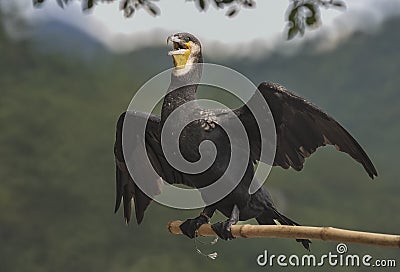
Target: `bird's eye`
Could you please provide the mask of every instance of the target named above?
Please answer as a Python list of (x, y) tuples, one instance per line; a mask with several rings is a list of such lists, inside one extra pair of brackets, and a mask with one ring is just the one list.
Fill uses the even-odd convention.
[(188, 37), (186, 37), (184, 38), (185, 42), (189, 42), (190, 40), (190, 38)]

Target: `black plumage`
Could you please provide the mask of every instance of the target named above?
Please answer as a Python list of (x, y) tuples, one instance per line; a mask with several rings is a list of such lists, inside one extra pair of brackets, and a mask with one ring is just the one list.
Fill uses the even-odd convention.
[[(173, 42), (175, 51), (171, 51), (174, 58), (175, 69), (171, 76), (171, 82), (164, 100), (161, 116), (131, 111), (122, 114), (118, 120), (115, 146), (114, 150), (116, 165), (116, 187), (117, 195), (115, 209), (117, 211), (123, 199), (125, 220), (129, 223), (131, 212), (131, 200), (134, 199), (137, 223), (141, 222), (152, 197), (160, 193), (161, 179), (172, 184), (183, 184), (197, 189), (211, 184), (223, 174), (229, 162), (231, 149), (228, 137), (222, 128), (224, 123), (231, 121), (225, 110), (211, 110), (202, 108), (196, 104), (189, 111), (205, 117), (197, 122), (192, 122), (182, 132), (179, 139), (182, 156), (189, 161), (197, 161), (200, 157), (198, 146), (204, 140), (212, 140), (218, 149), (217, 157), (211, 167), (204, 172), (194, 175), (183, 173), (170, 166), (165, 157), (160, 144), (161, 131), (168, 116), (178, 107), (188, 102), (196, 101), (197, 82), (200, 80), (202, 71), (201, 66), (191, 68), (190, 64), (202, 64), (201, 44), (193, 35), (186, 33), (178, 33), (168, 38)], [(376, 170), (365, 152), (353, 137), (336, 121), (314, 105), (277, 84), (263, 82), (257, 88), (268, 104), (273, 117), (276, 131), (276, 153), (272, 164), (287, 169), (291, 167), (298, 171), (302, 169), (306, 158), (316, 151), (319, 146), (333, 145), (339, 150), (348, 154), (362, 165), (371, 178), (378, 175)], [(182, 232), (193, 239), (197, 228), (208, 221), (217, 209), (228, 217), (227, 221), (215, 223), (211, 226), (222, 239), (233, 239), (229, 228), (238, 221), (256, 218), (259, 224), (274, 224), (297, 225), (299, 224), (279, 213), (265, 187), (261, 187), (254, 194), (249, 194), (249, 187), (254, 175), (254, 164), (260, 160), (261, 134), (249, 107), (256, 98), (251, 98), (246, 105), (233, 111), (243, 124), (249, 137), (250, 151), (246, 173), (232, 192), (221, 200), (206, 207), (198, 217), (186, 220), (181, 226)], [(127, 168), (126, 160), (140, 164), (147, 155), (157, 175), (146, 181), (146, 192), (150, 192), (149, 196), (143, 193), (134, 182)], [(145, 133), (145, 142), (146, 150), (141, 150), (134, 130), (125, 135), (125, 144), (130, 146), (124, 150), (129, 150), (129, 154), (123, 154), (122, 141), (122, 131), (124, 126), (129, 126), (129, 121), (147, 121)], [(309, 249), (309, 240), (299, 239), (304, 247)], [(175, 88), (183, 82), (189, 82), (188, 86)], [(189, 69), (185, 73), (181, 72), (182, 67)]]

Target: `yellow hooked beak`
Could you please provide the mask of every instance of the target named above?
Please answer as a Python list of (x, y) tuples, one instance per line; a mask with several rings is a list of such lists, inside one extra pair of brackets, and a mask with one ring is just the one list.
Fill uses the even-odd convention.
[(179, 38), (174, 36), (170, 36), (167, 40), (167, 43), (172, 42), (173, 46), (173, 50), (169, 51), (168, 55), (171, 55), (173, 58), (175, 68), (180, 69), (184, 68), (187, 63), (188, 60), (191, 52), (191, 47), (190, 42), (185, 42), (180, 39)]

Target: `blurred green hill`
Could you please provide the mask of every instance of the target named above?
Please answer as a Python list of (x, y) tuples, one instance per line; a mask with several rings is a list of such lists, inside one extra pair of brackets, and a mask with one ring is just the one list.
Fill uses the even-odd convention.
[[(306, 254), (295, 241), (280, 239), (238, 239), (228, 242), (220, 241), (214, 246), (205, 247), (204, 252), (217, 251), (220, 255), (214, 262), (197, 254), (192, 241), (168, 234), (164, 226), (168, 221), (196, 216), (197, 211), (181, 211), (152, 204), (139, 228), (134, 222), (127, 228), (123, 222), (121, 213), (113, 215), (114, 195), (114, 174), (113, 145), (116, 119), (126, 108), (135, 91), (155, 74), (171, 66), (171, 61), (166, 54), (166, 48), (146, 48), (124, 55), (113, 55), (97, 44), (82, 40), (71, 44), (77, 50), (51, 50), (57, 47), (55, 41), (63, 34), (53, 28), (44, 35), (14, 43), (0, 29), (0, 243), (0, 271), (202, 271), (206, 270), (229, 271), (276, 271), (279, 267), (257, 267), (256, 257), (266, 249), (274, 254)], [(347, 156), (330, 148), (321, 149), (308, 160), (302, 173), (274, 168), (266, 183), (281, 210), (290, 217), (306, 225), (331, 226), (388, 233), (399, 233), (400, 219), (396, 215), (400, 207), (398, 196), (400, 189), (397, 172), (400, 132), (400, 90), (399, 17), (388, 21), (374, 34), (357, 33), (332, 51), (315, 53), (306, 46), (298, 53), (289, 57), (278, 53), (256, 60), (231, 57), (217, 62), (242, 72), (257, 84), (262, 81), (272, 81), (280, 83), (323, 108), (344, 125), (364, 147), (377, 167), (379, 175), (376, 181), (370, 181), (362, 167)], [(369, 254), (376, 258), (396, 259), (399, 266), (398, 250), (349, 245), (349, 252), (360, 255)], [(335, 251), (336, 243), (313, 241), (312, 252), (318, 256)], [(364, 271), (363, 267), (330, 267), (329, 271)], [(84, 50), (86, 42), (90, 44), (90, 59), (74, 52)], [(308, 267), (290, 268), (295, 271), (310, 271)], [(215, 60), (205, 57), (209, 63)], [(207, 94), (216, 97), (220, 94)]]

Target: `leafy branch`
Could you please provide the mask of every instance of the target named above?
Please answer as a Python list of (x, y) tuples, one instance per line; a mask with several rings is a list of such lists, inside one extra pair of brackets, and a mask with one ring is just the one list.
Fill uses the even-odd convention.
[[(343, 0), (290, 0), (290, 2), (286, 12), (285, 18), (287, 22), (286, 26), (287, 30), (287, 38), (291, 39), (298, 35), (303, 36), (306, 30), (307, 29), (315, 29), (321, 25), (321, 8), (337, 8), (344, 9), (346, 6)], [(82, 10), (86, 11), (94, 9), (97, 4), (119, 1), (120, 5), (120, 9), (127, 18), (132, 17), (137, 10), (143, 9), (147, 11), (150, 15), (155, 16), (160, 15), (161, 12), (159, 8), (155, 3), (159, 0), (56, 0), (59, 6), (63, 8), (71, 2), (80, 1), (82, 5)], [(229, 17), (233, 17), (239, 13), (242, 8), (248, 9), (256, 7), (256, 0), (185, 0), (188, 1), (193, 2), (199, 11), (207, 11), (210, 5), (217, 9), (226, 9), (225, 15)], [(48, 0), (32, 0), (35, 7), (39, 7)]]
[(346, 7), (344, 2), (341, 0), (292, 0), (288, 8), (286, 13), (287, 29), (287, 38), (291, 39), (299, 34), (302, 36), (307, 28), (311, 28), (313, 29), (319, 27), (321, 24), (321, 17), (320, 8), (339, 8), (343, 9)]

